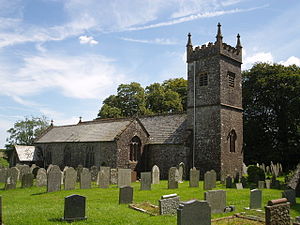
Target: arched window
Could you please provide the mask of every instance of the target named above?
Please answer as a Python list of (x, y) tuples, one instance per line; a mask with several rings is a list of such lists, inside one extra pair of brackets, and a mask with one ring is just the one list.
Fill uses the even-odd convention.
[(236, 133), (234, 129), (232, 129), (229, 133), (227, 137), (227, 141), (229, 138), (229, 148), (230, 152), (235, 152), (235, 144), (237, 137)]
[(136, 136), (131, 139), (130, 148), (130, 161), (138, 161), (140, 159), (141, 155), (141, 142), (139, 137)]

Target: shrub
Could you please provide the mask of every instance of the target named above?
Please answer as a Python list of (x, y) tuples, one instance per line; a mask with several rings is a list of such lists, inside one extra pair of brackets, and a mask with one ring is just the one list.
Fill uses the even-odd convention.
[(256, 182), (260, 181), (264, 181), (265, 179), (265, 174), (263, 170), (263, 169), (260, 168), (255, 165), (250, 165), (247, 170), (248, 176), (248, 182), (258, 183)]

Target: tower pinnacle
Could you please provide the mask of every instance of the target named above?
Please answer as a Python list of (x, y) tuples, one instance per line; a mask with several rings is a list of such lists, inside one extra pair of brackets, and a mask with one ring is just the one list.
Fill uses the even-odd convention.
[(236, 47), (237, 49), (241, 49), (242, 47), (240, 40), (240, 36), (241, 35), (237, 34), (237, 42)]
[(221, 29), (221, 25), (219, 22), (217, 26), (218, 26), (218, 29), (216, 38), (216, 42), (220, 42), (221, 44), (222, 40), (223, 36), (222, 37)]
[(192, 46), (191, 38), (191, 34), (189, 32), (188, 34), (188, 39), (186, 47), (191, 46)]

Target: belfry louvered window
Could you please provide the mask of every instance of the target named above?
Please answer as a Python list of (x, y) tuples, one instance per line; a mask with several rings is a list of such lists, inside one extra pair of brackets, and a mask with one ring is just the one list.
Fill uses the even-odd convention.
[(206, 73), (201, 73), (199, 76), (199, 86), (207, 86), (208, 84), (208, 74)]
[(228, 72), (228, 83), (229, 87), (234, 87), (235, 85), (235, 73), (231, 72)]

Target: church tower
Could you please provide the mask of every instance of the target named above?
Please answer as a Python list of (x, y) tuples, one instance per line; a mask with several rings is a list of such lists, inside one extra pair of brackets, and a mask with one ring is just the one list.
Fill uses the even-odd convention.
[(189, 158), (189, 166), (200, 169), (201, 177), (207, 171), (213, 169), (217, 172), (218, 176), (223, 179), (228, 175), (235, 176), (237, 173), (242, 174), (243, 154), (242, 148), (243, 144), (243, 120), (242, 97), (242, 79), (241, 75), (242, 53), (242, 48), (239, 33), (237, 36), (237, 42), (235, 48), (223, 42), (220, 23), (219, 23), (215, 42), (202, 45), (194, 48), (192, 44), (191, 34), (188, 34), (188, 41), (186, 47), (187, 58), (188, 90), (187, 120), (192, 142)]

